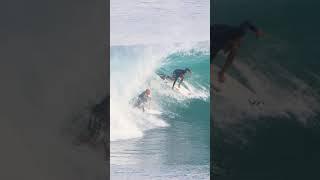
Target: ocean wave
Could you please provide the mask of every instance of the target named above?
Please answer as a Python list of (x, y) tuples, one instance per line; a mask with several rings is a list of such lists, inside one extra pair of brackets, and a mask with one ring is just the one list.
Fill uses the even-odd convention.
[[(209, 101), (210, 94), (209, 91), (209, 64), (208, 43), (202, 43), (192, 45), (188, 44), (177, 44), (170, 46), (153, 45), (145, 46), (141, 45), (131, 46), (115, 46), (111, 47), (111, 68), (110, 85), (111, 89), (110, 96), (111, 117), (110, 126), (111, 135), (110, 140), (112, 141), (142, 137), (145, 131), (156, 128), (166, 127), (170, 125), (166, 120), (166, 116), (176, 113), (170, 109), (170, 106), (181, 106), (190, 104), (189, 102), (196, 100)], [(172, 91), (171, 86), (163, 82), (155, 72), (165, 69), (169, 76), (175, 68), (184, 68), (189, 66), (192, 70), (192, 76), (187, 78), (184, 83), (189, 88), (189, 94), (188, 96)], [(131, 103), (134, 98), (148, 87), (152, 92), (152, 99), (151, 108), (160, 112), (164, 115), (152, 115), (144, 113), (137, 109), (133, 108)], [(208, 50), (204, 50), (206, 46)]]

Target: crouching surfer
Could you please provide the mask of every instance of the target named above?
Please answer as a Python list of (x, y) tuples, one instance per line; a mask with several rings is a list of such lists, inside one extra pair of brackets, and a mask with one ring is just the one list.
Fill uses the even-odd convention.
[(137, 101), (135, 102), (134, 107), (140, 108), (144, 111), (142, 112), (145, 112), (145, 106), (148, 102), (149, 104), (151, 100), (151, 90), (149, 89), (147, 89), (141, 93), (138, 97)]

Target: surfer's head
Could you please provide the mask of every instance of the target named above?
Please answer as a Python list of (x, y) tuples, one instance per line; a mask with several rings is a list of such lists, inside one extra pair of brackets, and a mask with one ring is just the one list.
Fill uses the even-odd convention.
[(146, 93), (149, 97), (151, 94), (151, 90), (150, 89), (146, 89)]
[(191, 70), (189, 68), (185, 68), (185, 73), (189, 72), (190, 74), (191, 72)]

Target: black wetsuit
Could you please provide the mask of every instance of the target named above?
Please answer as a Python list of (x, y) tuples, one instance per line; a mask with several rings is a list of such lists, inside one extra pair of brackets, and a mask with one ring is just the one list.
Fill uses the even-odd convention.
[(183, 75), (187, 72), (186, 71), (181, 69), (177, 69), (173, 71), (173, 78), (176, 79), (182, 75)]
[(173, 88), (175, 84), (179, 77), (181, 78), (179, 85), (180, 84), (182, 83), (184, 78), (184, 73), (185, 75), (186, 71), (181, 69), (177, 69), (173, 71), (172, 79), (174, 82), (172, 88)]
[[(240, 26), (232, 26), (220, 24), (216, 24), (210, 27), (211, 41), (211, 52), (213, 58), (221, 49), (222, 51), (229, 41), (235, 39), (235, 38), (244, 36), (246, 34), (247, 30), (251, 30), (252, 31), (257, 32), (257, 28), (248, 21), (246, 21), (242, 23), (241, 22)], [(210, 64), (212, 64), (212, 57), (210, 60)]]

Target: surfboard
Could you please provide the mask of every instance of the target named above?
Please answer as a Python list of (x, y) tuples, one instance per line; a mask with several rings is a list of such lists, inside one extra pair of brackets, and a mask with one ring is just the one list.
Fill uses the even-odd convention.
[[(175, 86), (173, 90), (176, 92), (182, 94), (180, 95), (189, 96), (191, 95), (191, 93), (182, 83), (180, 87), (178, 87), (178, 83), (180, 82), (176, 82)], [(168, 87), (172, 88), (173, 82), (174, 82), (170, 77), (170, 76), (164, 74), (158, 73), (156, 74), (163, 80), (166, 85), (168, 85)]]
[(174, 87), (174, 90), (181, 94), (185, 96), (190, 96), (191, 94), (191, 92), (184, 87), (182, 86), (181, 85), (179, 89), (179, 87)]

